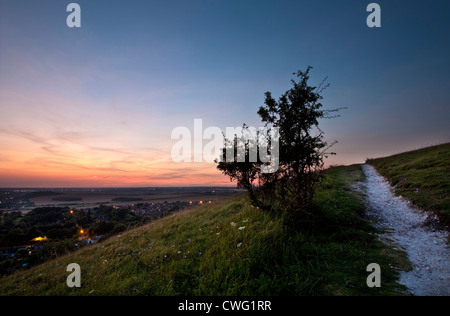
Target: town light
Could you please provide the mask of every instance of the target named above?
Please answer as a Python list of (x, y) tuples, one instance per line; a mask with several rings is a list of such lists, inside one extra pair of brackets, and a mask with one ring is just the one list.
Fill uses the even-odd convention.
[(43, 241), (47, 241), (48, 239), (46, 236), (42, 237), (38, 236), (40, 237), (37, 237), (31, 240), (37, 242)]

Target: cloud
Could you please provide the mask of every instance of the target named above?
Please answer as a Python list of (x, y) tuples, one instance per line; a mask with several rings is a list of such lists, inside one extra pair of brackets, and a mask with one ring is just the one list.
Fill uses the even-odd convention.
[(120, 154), (129, 155), (130, 155), (130, 152), (121, 149), (111, 148), (102, 147), (92, 146), (87, 147), (91, 150), (96, 151), (100, 151), (116, 153)]
[[(51, 154), (58, 155), (62, 154), (58, 151), (59, 146), (53, 144), (46, 139), (35, 134), (25, 131), (11, 129), (11, 130), (3, 128), (0, 128), (0, 134), (5, 134), (9, 136), (18, 137), (32, 142), (33, 143), (37, 144), (42, 150)], [(4, 148), (3, 150), (8, 151), (8, 148)]]
[(35, 166), (38, 165), (49, 169), (50, 170), (55, 169), (55, 167), (66, 167), (73, 170), (86, 170), (96, 172), (110, 172), (115, 173), (120, 172), (124, 173), (129, 171), (123, 169), (117, 168), (97, 166), (93, 167), (84, 165), (80, 163), (63, 161), (54, 160), (50, 158), (44, 157), (38, 157), (25, 162)]
[(17, 130), (13, 130), (2, 128), (0, 126), (0, 133), (16, 136), (24, 138), (29, 140), (38, 144), (49, 146), (51, 145), (43, 138), (31, 133), (24, 131)]

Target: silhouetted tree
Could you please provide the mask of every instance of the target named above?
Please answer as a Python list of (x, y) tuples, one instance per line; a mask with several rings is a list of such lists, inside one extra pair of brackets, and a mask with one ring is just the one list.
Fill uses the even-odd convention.
[[(278, 168), (275, 172), (265, 173), (261, 171), (261, 167), (268, 164), (260, 159), (254, 160), (249, 159), (256, 142), (249, 140), (239, 142), (237, 135), (234, 139), (225, 139), (222, 156), (216, 167), (232, 180), (236, 180), (239, 187), (247, 189), (253, 204), (265, 210), (279, 213), (287, 211), (296, 211), (307, 212), (315, 191), (315, 186), (319, 181), (324, 164), (324, 158), (327, 154), (328, 149), (334, 144), (329, 145), (323, 140), (324, 134), (319, 127), (319, 118), (331, 118), (330, 113), (341, 109), (327, 110), (322, 110), (321, 94), (328, 86), (325, 79), (318, 87), (308, 85), (310, 66), (304, 71), (299, 71), (295, 74), (299, 80), (291, 80), (292, 88), (287, 91), (276, 101), (272, 96), (270, 92), (266, 92), (264, 106), (260, 107), (258, 112), (269, 133), (258, 133), (257, 137), (270, 148), (270, 143), (276, 139), (279, 145), (278, 154)], [(227, 150), (234, 150), (234, 160), (226, 159)], [(247, 128), (245, 123), (243, 129)], [(273, 150), (269, 154), (274, 154)]]

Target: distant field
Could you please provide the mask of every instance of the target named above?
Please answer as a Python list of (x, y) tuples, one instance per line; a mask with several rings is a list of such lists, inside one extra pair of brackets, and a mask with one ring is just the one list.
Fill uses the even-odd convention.
[(450, 200), (449, 196), (450, 188), (450, 143), (435, 146), (382, 158), (372, 159), (367, 160), (367, 163), (373, 165), (378, 171), (382, 175), (387, 178), (394, 187), (396, 194), (400, 195), (408, 199), (421, 208), (435, 212), (446, 225), (450, 225)]
[(116, 202), (138, 202), (143, 201), (143, 198), (131, 197), (117, 197), (119, 198), (115, 198), (111, 201)]
[(61, 202), (73, 202), (82, 201), (82, 198), (76, 197), (59, 197), (51, 199), (54, 201)]
[(34, 203), (36, 207), (52, 205), (61, 205), (70, 203), (84, 205), (113, 204), (119, 205), (122, 204), (128, 204), (134, 202), (140, 203), (155, 202), (195, 201), (214, 201), (233, 194), (233, 193), (241, 191), (234, 188), (222, 188), (218, 189), (202, 188), (184, 188), (179, 190), (163, 188), (149, 191), (140, 189), (125, 189), (121, 190), (117, 189), (103, 189), (102, 192), (91, 192), (87, 190), (80, 192), (47, 192), (43, 194), (38, 193), (31, 197), (30, 201)]

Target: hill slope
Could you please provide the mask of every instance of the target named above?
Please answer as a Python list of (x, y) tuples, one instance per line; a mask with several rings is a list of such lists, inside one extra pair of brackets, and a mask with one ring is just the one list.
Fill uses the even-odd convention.
[[(272, 217), (251, 206), (245, 196), (237, 196), (187, 211), (178, 213), (110, 238), (103, 242), (4, 278), (0, 282), (0, 295), (371, 295), (400, 294), (401, 287), (396, 283), (397, 269), (402, 263), (402, 255), (377, 241), (374, 229), (360, 216), (364, 209), (360, 199), (351, 190), (350, 184), (362, 178), (360, 166), (350, 166), (330, 169), (318, 192), (312, 210), (313, 216), (306, 218), (297, 231), (288, 233), (283, 227), (281, 219)], [(366, 266), (373, 262), (380, 263), (383, 273), (383, 286), (379, 288), (367, 288), (366, 283)], [(69, 288), (66, 284), (66, 279), (70, 273), (65, 270), (69, 263), (78, 263), (81, 268), (81, 288)]]
[(436, 212), (446, 225), (450, 225), (450, 199), (449, 195), (450, 189), (450, 143), (440, 145), (395, 155), (389, 157), (367, 160), (367, 163), (373, 165), (378, 171), (382, 175), (388, 179), (395, 188), (396, 194), (403, 196), (422, 208)]

